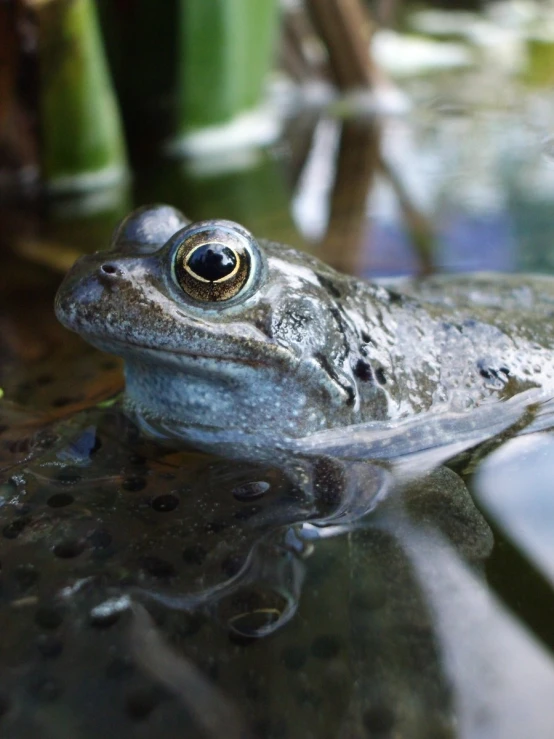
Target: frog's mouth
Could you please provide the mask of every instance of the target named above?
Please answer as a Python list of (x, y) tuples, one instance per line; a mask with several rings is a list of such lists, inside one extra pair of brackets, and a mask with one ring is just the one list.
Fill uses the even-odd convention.
[(187, 327), (179, 326), (179, 316), (169, 316), (167, 321), (158, 321), (150, 337), (146, 327), (128, 316), (124, 316), (99, 308), (97, 299), (77, 301), (62, 284), (56, 298), (55, 310), (59, 321), (67, 328), (78, 333), (89, 343), (102, 351), (120, 356), (127, 362), (140, 360), (152, 363), (198, 366), (201, 361), (222, 365), (233, 363), (255, 367), (285, 366), (289, 370), (298, 364), (299, 359), (289, 348), (279, 344), (248, 322), (216, 325), (197, 317), (186, 316)]
[(206, 347), (184, 346), (180, 347), (153, 345), (110, 336), (80, 331), (78, 332), (91, 344), (102, 351), (122, 357), (127, 362), (146, 361), (153, 364), (177, 365), (180, 369), (189, 371), (222, 373), (229, 365), (240, 365), (255, 368), (276, 369), (280, 367), (290, 372), (299, 365), (300, 359), (287, 348), (266, 339), (263, 343), (263, 352), (241, 353), (232, 351), (232, 344), (228, 344), (217, 351), (216, 348), (219, 342), (213, 342), (214, 352), (206, 351)]

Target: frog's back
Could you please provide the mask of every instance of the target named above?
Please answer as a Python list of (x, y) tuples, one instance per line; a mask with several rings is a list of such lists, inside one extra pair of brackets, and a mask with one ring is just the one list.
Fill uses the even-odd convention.
[(554, 277), (530, 274), (526, 275), (504, 274), (493, 272), (481, 272), (471, 274), (437, 275), (416, 279), (384, 280), (382, 284), (417, 299), (447, 308), (494, 314), (513, 314), (535, 318), (554, 318)]
[(472, 407), (489, 397), (507, 398), (527, 389), (541, 387), (554, 393), (554, 370), (552, 360), (554, 343), (554, 279), (546, 276), (478, 273), (466, 275), (441, 275), (422, 278), (383, 281), (378, 284), (390, 295), (385, 311), (380, 313), (382, 322), (386, 314), (390, 328), (388, 350), (392, 358), (388, 371), (394, 383), (394, 396), (400, 400), (398, 411), (425, 410), (444, 403), (460, 409)]

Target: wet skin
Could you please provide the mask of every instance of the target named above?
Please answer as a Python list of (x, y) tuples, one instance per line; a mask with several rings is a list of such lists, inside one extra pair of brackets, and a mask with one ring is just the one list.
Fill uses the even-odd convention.
[(58, 320), (100, 349), (121, 356), (125, 361), (127, 407), (144, 417), (187, 426), (296, 439), (329, 429), (410, 417), (428, 410), (467, 411), (488, 401), (506, 398), (536, 386), (554, 394), (552, 355), (554, 344), (554, 280), (529, 276), (472, 276), (374, 284), (338, 273), (315, 258), (276, 243), (255, 239), (242, 226), (226, 221), (206, 221), (191, 225), (179, 212), (167, 206), (150, 206), (135, 211), (118, 227), (109, 250), (80, 258), (64, 279), (55, 301)]

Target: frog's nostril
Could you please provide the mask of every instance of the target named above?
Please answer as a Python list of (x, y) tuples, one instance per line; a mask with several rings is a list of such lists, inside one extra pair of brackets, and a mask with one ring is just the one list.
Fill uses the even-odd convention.
[(118, 274), (120, 271), (114, 264), (108, 263), (104, 263), (106, 264), (102, 264), (100, 268), (103, 273), (110, 275)]

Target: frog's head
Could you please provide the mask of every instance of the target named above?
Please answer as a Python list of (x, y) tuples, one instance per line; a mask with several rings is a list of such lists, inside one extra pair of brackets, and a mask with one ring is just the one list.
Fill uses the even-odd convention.
[(61, 322), (100, 349), (121, 356), (125, 361), (127, 403), (142, 413), (166, 421), (255, 432), (268, 431), (288, 436), (300, 436), (328, 426), (351, 422), (358, 404), (357, 389), (346, 347), (348, 342), (333, 296), (347, 280), (311, 257), (270, 242), (258, 243), (244, 227), (221, 219), (190, 224), (181, 213), (167, 206), (149, 206), (133, 212), (116, 230), (109, 250), (80, 258), (67, 275), (56, 297), (56, 313)]

